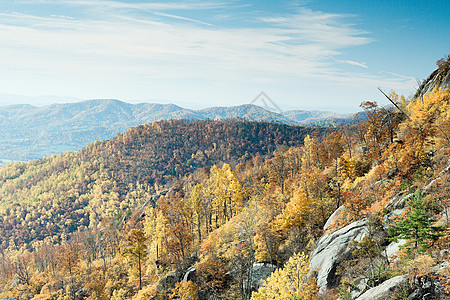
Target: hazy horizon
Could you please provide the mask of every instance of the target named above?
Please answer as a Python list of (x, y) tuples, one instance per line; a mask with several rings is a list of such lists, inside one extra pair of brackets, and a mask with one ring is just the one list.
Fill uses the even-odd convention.
[[(31, 105), (37, 107), (45, 107), (53, 105), (74, 103), (99, 100), (115, 100), (130, 104), (138, 104), (142, 103), (155, 104), (172, 104), (186, 109), (197, 110), (216, 107), (234, 107), (243, 105), (252, 104), (273, 112), (277, 113), (277, 110), (264, 105), (264, 103), (258, 101), (251, 103), (254, 99), (246, 103), (227, 105), (209, 105), (199, 103), (166, 100), (162, 99), (136, 100), (126, 100), (114, 98), (108, 98), (80, 99), (68, 97), (52, 96), (44, 96), (30, 97), (22, 95), (0, 94), (0, 99), (12, 99), (9, 102), (4, 100), (0, 106), (1, 107), (16, 105)], [(284, 104), (281, 108), (283, 112), (290, 111), (321, 111), (332, 112), (342, 114), (351, 114), (362, 110), (359, 106), (350, 111), (341, 109), (342, 107), (331, 107), (310, 106), (300, 107), (292, 106), (288, 104)]]
[[(185, 107), (232, 106), (249, 103), (263, 90), (283, 109), (328, 110), (342, 112), (355, 112), (362, 101), (378, 101), (381, 106), (389, 103), (376, 88), (380, 86), (386, 91), (395, 90), (398, 94), (411, 95), (417, 84), (435, 69), (437, 60), (448, 54), (450, 43), (446, 38), (450, 4), (446, 1), (435, 1), (432, 5), (418, 0), (394, 3), (390, 1), (364, 2), (354, 0), (340, 1), (320, 0), (271, 2), (263, 1), (135, 1), (3, 1), (0, 13), (0, 37), (3, 45), (0, 49), (0, 94), (23, 95), (30, 98), (29, 103), (40, 106), (59, 99), (118, 99), (132, 103), (146, 101), (170, 102)], [(0, 105), (17, 103), (12, 100), (1, 96)], [(43, 95), (53, 95), (46, 99)]]

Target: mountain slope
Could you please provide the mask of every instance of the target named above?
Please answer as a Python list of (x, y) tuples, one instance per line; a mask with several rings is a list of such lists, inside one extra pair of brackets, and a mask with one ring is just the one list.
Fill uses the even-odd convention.
[(302, 144), (305, 135), (330, 131), (330, 129), (308, 128), (274, 123), (254, 122), (230, 120), (224, 122), (210, 121), (200, 121), (173, 120), (156, 122), (132, 128), (111, 140), (96, 142), (75, 153), (71, 152), (26, 163), (18, 162), (0, 168), (0, 235), (1, 239), (0, 248), (31, 243), (52, 236), (58, 237), (63, 233), (67, 234), (79, 228), (93, 226), (104, 218), (122, 216), (130, 209), (142, 203), (160, 187), (202, 167), (208, 167), (225, 161), (235, 164), (246, 161), (254, 156), (267, 154), (282, 146), (289, 147)]
[(76, 103), (58, 104), (42, 107), (36, 107), (29, 105), (17, 105), (0, 107), (0, 159), (25, 161), (67, 151), (75, 151), (96, 140), (102, 140), (109, 139), (131, 127), (160, 120), (177, 119), (220, 120), (232, 118), (261, 121), (274, 121), (286, 124), (306, 124), (337, 115), (329, 112), (311, 112), (309, 118), (303, 119), (298, 117), (300, 113), (293, 111), (283, 115), (269, 111), (254, 105), (244, 105), (232, 107), (216, 107), (199, 110), (190, 110), (171, 104), (165, 105), (161, 104), (143, 103), (134, 105), (116, 100), (91, 100)]
[(349, 114), (340, 114), (332, 112), (324, 111), (320, 111), (312, 110), (314, 111), (298, 110), (291, 110), (284, 113), (285, 116), (294, 121), (301, 124), (308, 124), (313, 123), (319, 120), (327, 119), (332, 118), (344, 118), (349, 116)]
[[(283, 125), (275, 122), (263, 123), (239, 120), (215, 121), (162, 121), (133, 128), (111, 140), (96, 142), (76, 153), (71, 152), (27, 163), (16, 163), (0, 168), (0, 298), (17, 299), (172, 299), (187, 298), (203, 300), (219, 299), (450, 299), (449, 231), (450, 187), (450, 89), (435, 91), (402, 104), (398, 110), (367, 105), (368, 120), (358, 126), (346, 126), (339, 128), (315, 128), (322, 137), (304, 135), (314, 129)], [(225, 162), (211, 167), (213, 162)]]
[(251, 105), (243, 105), (231, 107), (214, 107), (205, 109), (198, 111), (203, 116), (208, 119), (219, 120), (234, 118), (239, 118), (248, 120), (253, 121), (275, 121), (280, 122), (286, 124), (296, 124), (297, 122), (293, 121), (288, 117), (282, 114), (269, 111), (261, 107), (255, 105)]

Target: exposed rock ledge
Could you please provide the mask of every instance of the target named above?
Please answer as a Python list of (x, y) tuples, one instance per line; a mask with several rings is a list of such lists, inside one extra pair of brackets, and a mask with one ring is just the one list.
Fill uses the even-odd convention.
[(311, 268), (317, 271), (317, 285), (318, 283), (320, 293), (324, 293), (328, 289), (333, 288), (336, 283), (336, 268), (340, 263), (348, 258), (351, 254), (351, 250), (348, 245), (354, 240), (358, 242), (369, 233), (369, 227), (367, 223), (367, 219), (362, 219), (346, 226), (333, 233), (324, 235), (318, 241), (314, 250), (311, 255)]
[(357, 300), (386, 300), (391, 298), (393, 293), (396, 289), (400, 288), (408, 283), (408, 277), (404, 275), (400, 276), (397, 276), (388, 280), (384, 282), (380, 285), (370, 289), (356, 299)]

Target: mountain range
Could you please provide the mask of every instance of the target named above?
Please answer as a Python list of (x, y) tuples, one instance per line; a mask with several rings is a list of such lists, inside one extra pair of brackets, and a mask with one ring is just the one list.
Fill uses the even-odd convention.
[(214, 107), (197, 110), (188, 109), (172, 104), (162, 104), (148, 103), (132, 104), (116, 100), (91, 100), (79, 102), (62, 104), (56, 104), (40, 107), (29, 105), (12, 105), (0, 107), (0, 164), (11, 160), (24, 161), (41, 158), (50, 155), (68, 151), (76, 151), (96, 140), (103, 140), (112, 138), (118, 134), (138, 125), (160, 120), (179, 119), (218, 120), (237, 118), (253, 121), (270, 121), (293, 125), (329, 125), (349, 123), (361, 118), (361, 114), (347, 115), (324, 111), (313, 111), (295, 110), (287, 111), (282, 114), (270, 111), (258, 106), (250, 104), (230, 107)]

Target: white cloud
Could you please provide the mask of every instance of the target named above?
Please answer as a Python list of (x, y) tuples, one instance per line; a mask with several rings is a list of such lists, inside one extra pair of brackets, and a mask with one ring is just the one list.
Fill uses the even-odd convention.
[[(369, 42), (366, 38), (357, 36), (358, 32), (343, 27), (341, 33), (336, 25), (333, 28), (335, 40), (324, 35), (330, 35), (328, 21), (330, 17), (322, 18), (320, 14), (315, 19), (309, 11), (304, 13), (305, 18), (317, 20), (314, 26), (303, 27), (295, 20), (303, 20), (300, 14), (284, 20), (285, 28), (266, 26), (255, 28), (238, 28), (230, 29), (207, 26), (171, 23), (125, 16), (121, 19), (112, 20), (72, 20), (65, 18), (52, 17), (46, 18), (22, 14), (2, 14), (2, 16), (24, 25), (3, 25), (0, 29), (0, 37), (8, 44), (24, 53), (42, 50), (42, 54), (49, 53), (49, 63), (56, 53), (66, 58), (66, 63), (73, 61), (73, 57), (96, 55), (126, 59), (136, 58), (155, 62), (160, 66), (163, 62), (168, 67), (178, 67), (183, 70), (190, 65), (203, 66), (208, 69), (212, 66), (233, 70), (280, 72), (303, 75), (321, 73), (321, 68), (330, 67), (326, 57), (338, 54), (340, 49)], [(163, 13), (156, 14), (191, 21), (191, 19)], [(91, 60), (93, 56), (84, 58)], [(323, 25), (318, 21), (324, 20)]]
[(380, 74), (386, 74), (393, 75), (393, 76), (405, 79), (411, 80), (415, 80), (416, 79), (410, 76), (407, 76), (391, 72), (385, 71), (381, 71)]
[[(133, 97), (145, 98), (152, 93), (159, 95), (180, 96), (172, 90), (168, 91), (166, 86), (181, 84), (186, 92), (196, 96), (202, 93), (213, 93), (216, 86), (218, 90), (245, 85), (279, 88), (288, 85), (291, 91), (301, 88), (303, 81), (320, 80), (327, 84), (349, 85), (359, 84), (378, 86), (381, 77), (352, 73), (342, 74), (336, 59), (344, 49), (372, 42), (365, 32), (346, 24), (347, 15), (329, 14), (300, 8), (297, 13), (274, 18), (256, 18), (252, 27), (236, 25), (230, 28), (225, 28), (185, 16), (166, 12), (172, 10), (205, 10), (223, 7), (225, 3), (211, 2), (131, 3), (95, 0), (91, 1), (57, 1), (71, 6), (96, 7), (111, 9), (107, 16), (95, 20), (72, 16), (54, 15), (46, 17), (20, 13), (2, 13), (0, 24), (0, 67), (3, 71), (0, 80), (9, 85), (10, 91), (5, 88), (4, 93), (18, 93), (19, 81), (28, 86), (34, 86), (35, 90), (29, 89), (30, 93), (57, 94), (65, 93), (77, 97), (95, 97), (105, 91), (120, 97), (128, 93)], [(367, 68), (366, 64), (345, 59), (346, 64)], [(151, 12), (146, 14), (129, 13), (128, 9)], [(24, 80), (35, 80), (33, 85)], [(50, 5), (54, 1), (42, 1)]]
[(368, 69), (366, 68), (368, 68), (366, 64), (362, 62), (358, 62), (349, 60), (344, 60), (344, 62), (351, 65), (358, 66), (364, 68)]
[(155, 15), (160, 16), (176, 19), (186, 21), (192, 22), (204, 25), (213, 26), (212, 24), (197, 20), (190, 18), (180, 16), (166, 13), (158, 12), (154, 12)]
[(93, 0), (33, 0), (29, 1), (24, 0), (15, 2), (23, 5), (30, 4), (55, 5), (65, 5), (75, 7), (100, 7), (103, 9), (124, 9), (147, 10), (203, 10), (219, 8), (223, 7), (227, 4), (224, 2), (194, 1), (183, 1), (173, 2), (169, 1), (161, 2), (132, 2)]

